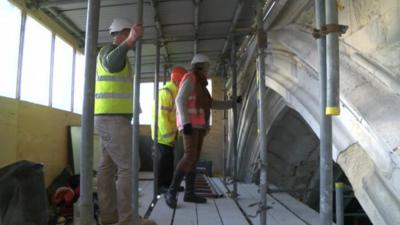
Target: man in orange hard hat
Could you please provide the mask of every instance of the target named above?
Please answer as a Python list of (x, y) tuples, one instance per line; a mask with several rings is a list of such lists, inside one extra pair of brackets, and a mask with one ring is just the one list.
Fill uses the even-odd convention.
[[(185, 74), (187, 73), (187, 70), (182, 67), (174, 67), (171, 72), (171, 80), (164, 85), (159, 91), (158, 120), (158, 143), (157, 143), (160, 154), (158, 161), (158, 173), (157, 182), (159, 193), (163, 193), (167, 191), (172, 179), (174, 170), (174, 148), (177, 138), (176, 113), (175, 100), (180, 82)], [(155, 111), (153, 106), (152, 125), (152, 137), (154, 141), (154, 125)], [(183, 187), (181, 187), (182, 191)]]

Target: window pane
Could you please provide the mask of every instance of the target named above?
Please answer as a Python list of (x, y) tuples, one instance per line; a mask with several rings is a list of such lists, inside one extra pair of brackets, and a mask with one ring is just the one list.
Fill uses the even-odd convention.
[[(211, 79), (207, 79), (208, 83), (208, 85), (206, 87), (212, 97), (212, 81)], [(209, 123), (211, 124), (209, 124), (211, 127), (212, 123), (212, 110), (210, 113), (210, 119)], [(219, 99), (217, 100), (221, 100), (223, 99)]]
[(207, 79), (208, 83), (208, 85), (206, 87), (212, 97), (212, 80), (211, 79)]
[(50, 62), (51, 42), (52, 36), (51, 32), (36, 21), (30, 17), (28, 17), (26, 23), (26, 27), (24, 45), (24, 51), (22, 67), (21, 88), (21, 100), (24, 100), (39, 104), (48, 105), (49, 97), (49, 84)]
[(71, 46), (70, 46), (64, 41), (58, 37), (56, 37), (55, 42), (54, 65), (53, 79), (52, 100), (52, 107), (60, 109), (70, 111), (71, 105), (71, 98), (72, 76), (72, 62), (73, 50)]
[(83, 100), (84, 80), (84, 57), (81, 53), (76, 53), (75, 72), (74, 91), (74, 110), (73, 110), (75, 113), (82, 114)]
[[(153, 92), (154, 88), (154, 84), (149, 82), (145, 83), (141, 83), (140, 90), (140, 105), (142, 112), (139, 117), (139, 123), (142, 124), (150, 124), (151, 122), (151, 107), (152, 107), (154, 103)], [(160, 88), (162, 85), (162, 83), (160, 83)]]
[(21, 11), (7, 1), (0, 1), (0, 26), (4, 32), (0, 37), (0, 43), (3, 43), (2, 48), (3, 54), (0, 54), (0, 61), (2, 66), (2, 72), (0, 86), (0, 96), (4, 96), (14, 98), (16, 97), (16, 87), (17, 77), (18, 57), (19, 43), (20, 37)]

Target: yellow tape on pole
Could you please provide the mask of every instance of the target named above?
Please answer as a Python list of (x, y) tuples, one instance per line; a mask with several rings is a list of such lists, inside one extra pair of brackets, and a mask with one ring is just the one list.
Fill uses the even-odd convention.
[(340, 182), (336, 182), (335, 184), (335, 188), (338, 189), (343, 189), (344, 187), (344, 183)]
[(340, 107), (326, 107), (325, 110), (326, 115), (331, 115), (329, 116), (334, 115), (340, 115)]

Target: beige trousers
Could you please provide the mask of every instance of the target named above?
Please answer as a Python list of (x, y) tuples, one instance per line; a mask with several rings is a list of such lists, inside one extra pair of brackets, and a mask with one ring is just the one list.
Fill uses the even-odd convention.
[(133, 225), (132, 221), (133, 217), (131, 205), (131, 193), (132, 191), (131, 176), (132, 127), (130, 122), (131, 118), (128, 116), (106, 115), (108, 116), (95, 116), (95, 126), (100, 136), (100, 145), (101, 149), (97, 181), (97, 185), (101, 218), (102, 224), (109, 224), (118, 223), (120, 225)]

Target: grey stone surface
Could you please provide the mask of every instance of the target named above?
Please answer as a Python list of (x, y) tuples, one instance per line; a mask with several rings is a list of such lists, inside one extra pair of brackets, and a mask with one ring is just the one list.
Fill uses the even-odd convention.
[[(352, 1), (338, 1), (340, 23), (349, 25), (349, 31), (340, 38), (340, 88), (341, 115), (333, 118), (333, 158), (340, 166), (355, 189), (356, 197), (374, 224), (400, 224), (399, 211), (400, 203), (400, 158), (399, 154), (400, 138), (400, 99), (399, 94), (400, 58), (400, 28), (395, 21), (399, 21), (400, 13), (400, 2), (395, 0), (369, 1), (356, 0)], [(311, 35), (313, 24), (313, 1), (299, 0), (301, 1), (289, 1), (268, 32), (269, 42), (266, 61), (266, 86), (272, 90), (267, 93), (267, 125), (269, 137), (279, 134), (279, 129), (273, 129), (274, 122), (280, 119), (284, 108), (288, 107), (296, 111), (315, 134), (319, 137), (319, 99), (320, 95), (318, 69), (318, 54), (316, 50), (316, 42)], [(258, 138), (256, 118), (256, 80), (251, 82), (239, 84), (239, 90), (249, 90), (241, 114), (239, 142), (242, 159), (239, 173), (243, 179), (250, 179), (257, 175), (251, 174), (258, 159)], [(279, 142), (273, 139), (267, 140), (272, 145), (269, 163), (278, 173), (270, 172), (271, 179), (279, 181), (279, 173), (283, 174), (291, 172), (309, 150), (307, 143), (290, 144), (297, 138), (282, 137)], [(240, 72), (238, 80), (254, 76), (255, 65), (251, 63), (244, 63), (246, 69)], [(253, 54), (243, 54), (242, 62), (256, 61)], [(292, 181), (299, 186), (306, 186), (306, 179), (296, 179)], [(253, 40), (249, 39), (247, 53), (254, 50)], [(277, 151), (272, 149), (288, 149), (293, 151)], [(302, 130), (298, 130), (297, 137), (302, 137)], [(303, 153), (298, 155), (293, 150), (298, 150)], [(286, 177), (286, 183), (292, 182), (290, 178)], [(289, 124), (295, 131), (296, 124)], [(302, 177), (302, 173), (297, 173), (298, 178)], [(363, 154), (353, 154), (353, 150)], [(308, 170), (313, 172), (312, 165)], [(297, 157), (291, 158), (292, 153)]]

